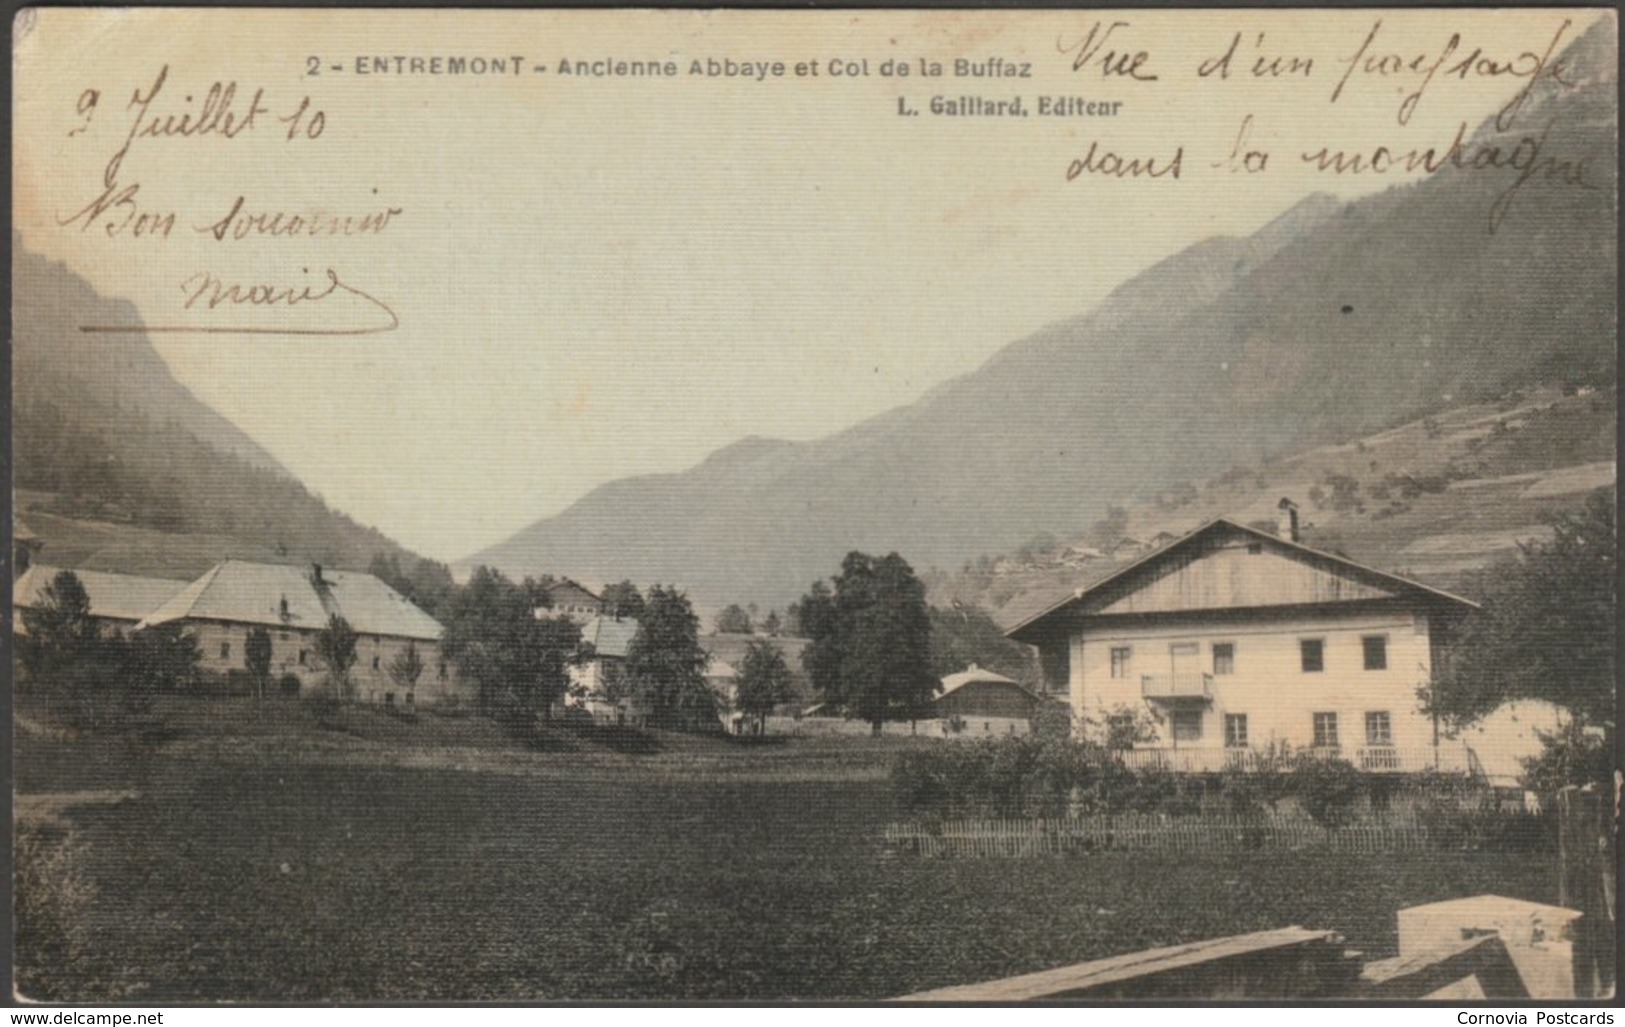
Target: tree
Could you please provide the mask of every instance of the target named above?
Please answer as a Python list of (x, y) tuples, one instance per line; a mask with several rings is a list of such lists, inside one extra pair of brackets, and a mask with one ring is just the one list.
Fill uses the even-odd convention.
[(664, 588), (658, 584), (651, 587), (646, 598), (646, 607), (637, 631), (629, 645), (625, 663), (625, 686), (633, 697), (648, 708), (654, 721), (683, 726), (694, 726), (715, 715), (715, 704), (703, 675), (710, 657), (698, 644), (698, 621), (687, 598), (676, 587)]
[(740, 668), (734, 703), (740, 713), (755, 720), (757, 734), (764, 733), (766, 716), (772, 713), (773, 709), (790, 698), (792, 681), (791, 673), (780, 648), (765, 640), (756, 640), (749, 644)]
[(569, 682), (568, 668), (585, 658), (579, 626), (563, 617), (537, 617), (536, 608), (537, 581), (516, 584), (491, 568), (480, 567), (449, 602), (443, 649), (447, 657), (457, 663), (460, 674), (475, 683), (480, 707), (487, 713), (516, 726), (528, 727), (550, 718), (553, 705), (565, 696)]
[(817, 588), (802, 598), (799, 611), (811, 642), (802, 660), (822, 698), (842, 704), (848, 711), (869, 722), (877, 735), (885, 720), (915, 718), (941, 685), (930, 669), (930, 622), (922, 586), (905, 560), (895, 552), (879, 558), (852, 551), (828, 590)]
[[(120, 676), (124, 683), (126, 707), (133, 711), (145, 710), (157, 694), (176, 691), (192, 679), (201, 660), (201, 651), (194, 637), (178, 623), (168, 623), (144, 628), (120, 643)], [(269, 655), (269, 637), (267, 633), (265, 664), (268, 679)], [(248, 643), (253, 644), (252, 631)]]
[(1579, 731), (1556, 736), (1548, 745), (1589, 732), (1603, 734), (1603, 752), (1613, 752), (1615, 728), (1615, 653), (1617, 544), (1614, 500), (1610, 492), (1598, 491), (1578, 510), (1549, 518), (1554, 537), (1548, 542), (1522, 546), (1518, 555), (1477, 577), (1474, 590), (1483, 597), (1483, 609), (1468, 619), (1450, 645), (1447, 662), (1435, 685), (1423, 694), (1428, 709), (1454, 727), (1471, 722), (1511, 700), (1544, 699), (1568, 711)]
[(244, 654), (245, 666), (255, 683), (257, 698), (264, 699), (269, 678), (273, 649), (271, 637), (267, 629), (262, 626), (256, 626), (248, 632), (245, 642)]
[(514, 656), (514, 680), (516, 684), (516, 704), (522, 715), (550, 721), (554, 705), (564, 699), (570, 684), (569, 668), (586, 658), (580, 626), (566, 616), (537, 618), (533, 616), (520, 633), (521, 644)]
[(91, 614), (90, 598), (80, 579), (69, 569), (57, 573), (41, 592), (41, 603), (20, 612), (25, 634), (19, 641), (19, 658), (32, 681), (71, 684), (63, 680), (98, 659), (104, 639), (100, 624)]
[(782, 624), (780, 616), (777, 610), (770, 610), (767, 616), (762, 622), (762, 629), (765, 634), (772, 637), (776, 637), (780, 635), (782, 631)]
[(414, 690), (424, 668), (423, 660), (416, 650), (415, 643), (409, 642), (407, 648), (398, 653), (387, 668), (387, 672), (393, 682), (405, 692), (410, 693)]
[(624, 619), (637, 620), (641, 619), (645, 605), (643, 596), (635, 584), (628, 580), (604, 587), (600, 597), (605, 613), (615, 619)]
[(743, 608), (736, 603), (727, 606), (716, 617), (715, 628), (718, 633), (731, 634), (752, 634), (754, 630), (750, 614)]
[(314, 651), (319, 661), (327, 668), (329, 684), (336, 699), (347, 698), (350, 671), (357, 659), (357, 635), (346, 619), (337, 614), (332, 614), (326, 626), (317, 633), (314, 642)]

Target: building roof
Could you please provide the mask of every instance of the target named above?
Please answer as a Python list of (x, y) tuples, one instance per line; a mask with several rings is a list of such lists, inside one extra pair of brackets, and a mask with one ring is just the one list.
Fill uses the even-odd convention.
[(1416, 581), (1376, 569), (1336, 554), (1328, 553), (1228, 519), (1220, 516), (1171, 543), (1128, 564), (1008, 628), (1005, 633), (1007, 637), (1017, 638), (1053, 616), (1126, 581), (1165, 561), (1170, 561), (1223, 533), (1233, 533), (1274, 548), (1278, 552), (1350, 574), (1376, 586), (1469, 609), (1478, 609), (1478, 603)]
[(546, 585), (542, 590), (548, 597), (554, 606), (559, 606), (563, 600), (583, 600), (592, 604), (601, 604), (601, 598), (586, 587), (569, 578), (561, 578)]
[(596, 655), (602, 657), (625, 658), (630, 644), (638, 629), (637, 621), (630, 619), (620, 619), (599, 615), (582, 626), (582, 640), (592, 645)]
[(138, 627), (185, 619), (210, 620), (290, 628), (321, 629), (333, 614), (341, 615), (358, 634), (438, 641), (444, 631), (438, 622), (380, 580), (367, 573), (321, 569), (319, 583), (315, 568), (231, 560), (218, 564), (150, 614)]
[[(139, 621), (187, 586), (185, 581), (144, 577), (95, 571), (73, 570), (88, 594), (92, 616), (109, 619)], [(13, 583), (13, 604), (15, 608), (32, 608), (44, 605), (43, 593), (61, 569), (42, 565), (34, 565)]]
[(739, 672), (733, 665), (727, 662), (713, 658), (709, 661), (705, 671), (705, 677), (709, 679), (724, 679), (733, 680), (739, 678)]
[(974, 683), (988, 683), (1013, 685), (1025, 689), (1020, 683), (1010, 678), (980, 667), (973, 662), (966, 670), (941, 678), (942, 687), (938, 697), (944, 697), (965, 686)]

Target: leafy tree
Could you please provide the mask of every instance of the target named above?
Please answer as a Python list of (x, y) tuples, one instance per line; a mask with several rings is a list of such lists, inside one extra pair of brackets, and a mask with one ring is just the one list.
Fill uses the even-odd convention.
[(19, 641), (18, 655), (31, 680), (49, 682), (69, 676), (98, 659), (104, 638), (99, 622), (92, 616), (89, 596), (78, 576), (68, 569), (57, 573), (42, 591), (39, 605), (20, 611), (25, 634)]
[(783, 629), (783, 623), (777, 610), (770, 610), (767, 617), (763, 619), (761, 626), (764, 634), (775, 638), (780, 635)]
[(407, 647), (396, 655), (387, 668), (387, 672), (394, 683), (405, 692), (412, 693), (424, 669), (423, 660), (416, 650), (415, 643), (409, 642)]
[(870, 723), (878, 735), (885, 720), (914, 718), (941, 686), (930, 668), (930, 623), (923, 587), (906, 561), (895, 552), (879, 558), (852, 551), (828, 591), (816, 588), (801, 600), (801, 614), (811, 642), (802, 660), (820, 694)]
[(349, 673), (357, 659), (357, 635), (346, 619), (337, 614), (332, 614), (327, 625), (318, 632), (314, 641), (314, 650), (317, 657), (328, 670), (329, 683), (332, 689), (334, 698), (341, 699), (347, 697), (349, 685)]
[(698, 644), (699, 623), (686, 596), (677, 589), (656, 585), (647, 592), (645, 613), (628, 648), (625, 664), (625, 683), (632, 696), (649, 708), (654, 721), (692, 727), (715, 716), (715, 704), (703, 675), (710, 657)]
[[(126, 707), (136, 711), (145, 710), (157, 694), (177, 691), (194, 677), (202, 655), (196, 639), (178, 623), (168, 623), (142, 629), (120, 643), (120, 676), (124, 683)], [(267, 633), (264, 679), (269, 677), (269, 637)], [(253, 632), (249, 635), (249, 646), (253, 645)]]
[(514, 584), (494, 569), (482, 566), (474, 571), (467, 583), (457, 590), (447, 609), (442, 649), (447, 658), (455, 662), (461, 675), (475, 684), (478, 704), (488, 713), (494, 709), (507, 678), (509, 656), (517, 647), (516, 635), (523, 618), (533, 618), (529, 602), (519, 594)]
[(630, 579), (605, 587), (600, 596), (606, 615), (620, 619), (640, 620), (644, 610), (644, 598), (635, 584)]
[[(1450, 648), (1446, 664), (1434, 687), (1423, 694), (1428, 708), (1454, 727), (1471, 722), (1513, 699), (1545, 699), (1569, 712), (1579, 731), (1556, 737), (1579, 737), (1588, 731), (1602, 734), (1604, 752), (1614, 751), (1615, 717), (1616, 542), (1614, 501), (1610, 492), (1593, 493), (1582, 508), (1550, 518), (1553, 536), (1550, 542), (1526, 545), (1515, 558), (1479, 576), (1474, 590), (1483, 597), (1483, 610), (1468, 619)], [(1553, 756), (1550, 765), (1565, 766), (1565, 759)], [(1567, 765), (1586, 765), (1583, 758), (1567, 760)]]
[(245, 665), (255, 684), (257, 697), (261, 699), (265, 697), (267, 683), (269, 679), (273, 650), (271, 637), (268, 630), (262, 626), (257, 626), (249, 630), (245, 643), (244, 655)]
[(553, 704), (563, 698), (568, 688), (568, 667), (585, 658), (579, 627), (564, 617), (536, 617), (536, 582), (514, 583), (491, 568), (479, 567), (448, 604), (443, 650), (457, 664), (460, 674), (475, 683), (481, 708), (487, 713), (522, 727), (550, 717)]
[(818, 580), (801, 599), (789, 608), (798, 627), (797, 634), (812, 641), (802, 654), (803, 667), (817, 692), (831, 701), (840, 692), (841, 650), (834, 639), (839, 629), (835, 596), (828, 583)]
[(749, 612), (735, 603), (727, 606), (716, 617), (715, 628), (718, 633), (739, 634), (753, 634), (754, 628)]
[(513, 659), (515, 664), (513, 681), (515, 705), (521, 716), (549, 721), (555, 704), (563, 700), (570, 685), (569, 668), (587, 658), (579, 625), (565, 616), (539, 618), (532, 616), (529, 623), (519, 633), (521, 644)]
[(782, 653), (778, 647), (765, 640), (756, 640), (749, 644), (739, 671), (734, 702), (740, 713), (755, 719), (756, 733), (761, 735), (765, 728), (765, 719), (776, 707), (791, 697), (792, 675)]

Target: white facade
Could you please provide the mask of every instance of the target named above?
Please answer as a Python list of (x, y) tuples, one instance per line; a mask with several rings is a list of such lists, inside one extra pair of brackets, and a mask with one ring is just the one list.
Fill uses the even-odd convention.
[(1443, 635), (1474, 607), (1466, 600), (1231, 522), (1219, 519), (1011, 630), (1010, 637), (1041, 647), (1051, 687), (1065, 686), (1078, 732), (1103, 735), (1112, 723), (1133, 722), (1151, 736), (1136, 743), (1136, 756), (1183, 770), (1217, 770), (1264, 750), (1311, 750), (1344, 758), (1366, 770), (1466, 769), (1466, 748), (1442, 741), (1418, 694), (1432, 681)]
[[(1430, 682), (1432, 658), (1427, 614), (1371, 611), (1328, 612), (1313, 617), (1283, 613), (1227, 623), (1201, 619), (1173, 624), (1102, 626), (1071, 640), (1069, 697), (1080, 723), (1103, 724), (1114, 711), (1145, 709), (1161, 720), (1156, 729), (1159, 743), (1170, 746), (1259, 748), (1283, 741), (1294, 748), (1387, 746), (1411, 749), (1434, 745), (1434, 723), (1419, 708), (1418, 689)], [(1319, 643), (1321, 670), (1305, 670), (1304, 642)], [(1368, 648), (1381, 651), (1372, 668), (1365, 665)]]
[[(455, 670), (442, 658), (438, 642), (365, 634), (357, 636), (356, 661), (349, 671), (349, 699), (377, 704), (430, 705), (474, 698), (467, 687), (458, 681)], [(270, 669), (272, 691), (276, 690), (283, 676), (292, 675), (300, 680), (302, 695), (326, 684), (327, 670), (316, 654), (315, 629), (267, 627), (273, 648)], [(185, 627), (201, 648), (200, 670), (223, 675), (233, 671), (244, 672), (247, 637), (255, 625), (192, 620)], [(398, 685), (389, 674), (389, 666), (410, 645), (414, 646), (424, 669), (411, 689)]]

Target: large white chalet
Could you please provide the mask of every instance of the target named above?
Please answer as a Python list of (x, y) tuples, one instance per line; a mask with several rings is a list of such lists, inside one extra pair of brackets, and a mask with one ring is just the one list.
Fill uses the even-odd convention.
[(1152, 714), (1157, 738), (1132, 755), (1136, 763), (1159, 763), (1181, 770), (1213, 770), (1245, 762), (1248, 753), (1279, 744), (1341, 757), (1372, 771), (1466, 770), (1470, 755), (1462, 745), (1441, 738), (1436, 722), (1421, 710), (1418, 690), (1430, 683), (1452, 629), (1476, 607), (1466, 599), (1298, 543), (1295, 507), (1283, 501), (1283, 529), (1277, 535), (1218, 518), (1008, 630), (1010, 638), (1039, 647), (1050, 689), (1068, 694), (1078, 732), (1126, 715)]

